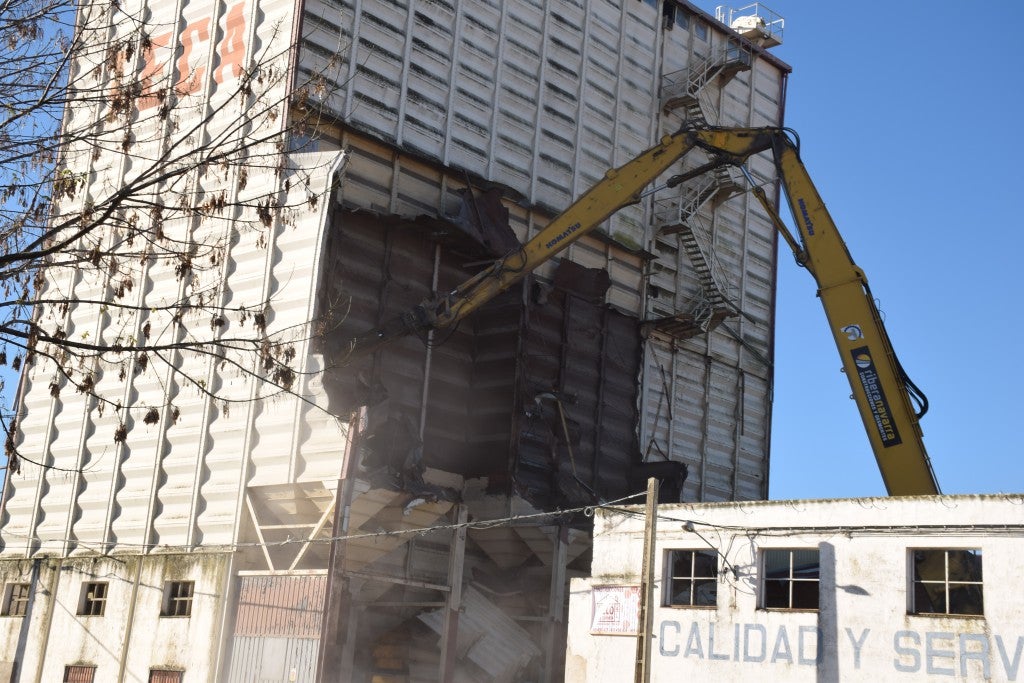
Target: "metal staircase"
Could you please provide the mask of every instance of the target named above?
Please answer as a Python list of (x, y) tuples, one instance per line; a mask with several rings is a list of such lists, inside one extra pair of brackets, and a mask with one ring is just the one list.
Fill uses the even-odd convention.
[[(679, 246), (690, 262), (701, 289), (701, 294), (691, 299), (686, 310), (675, 315), (661, 317), (645, 322), (645, 331), (657, 330), (679, 339), (689, 338), (711, 330), (724, 320), (738, 314), (738, 309), (726, 294), (728, 288), (721, 283), (712, 265), (710, 240), (697, 219), (664, 226), (660, 231), (660, 237), (675, 235)], [(701, 246), (703, 241), (708, 246)]]
[[(741, 191), (741, 186), (733, 177), (731, 167), (724, 165), (683, 185), (677, 200), (670, 203), (671, 211), (659, 211), (655, 221), (659, 225), (655, 238), (655, 250), (671, 254), (680, 248), (690, 261), (702, 291), (700, 296), (690, 300), (686, 311), (654, 318), (645, 323), (645, 330), (657, 330), (683, 340), (711, 330), (726, 318), (736, 315), (737, 309), (727, 298), (718, 282), (708, 256), (712, 253), (710, 239), (703, 248), (697, 235), (700, 212), (708, 205), (715, 206)], [(686, 122), (697, 127), (708, 127), (708, 113), (718, 117), (707, 91), (712, 84), (723, 84), (740, 72), (752, 68), (752, 52), (749, 46), (734, 40), (719, 52), (686, 69), (664, 76), (662, 91), (662, 107), (667, 112), (677, 111)], [(657, 247), (666, 243), (674, 234), (677, 244), (663, 250)]]
[(664, 111), (669, 112), (683, 108), (686, 113), (686, 119), (706, 124), (707, 120), (701, 104), (701, 95), (710, 84), (717, 82), (725, 83), (737, 74), (750, 69), (753, 61), (753, 54), (750, 47), (734, 39), (729, 42), (724, 48), (686, 69), (666, 74), (663, 78), (661, 103)]

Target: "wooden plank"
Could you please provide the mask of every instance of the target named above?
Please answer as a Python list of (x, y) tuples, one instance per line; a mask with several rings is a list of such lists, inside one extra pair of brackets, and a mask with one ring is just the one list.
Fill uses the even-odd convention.
[(454, 682), (459, 616), (462, 604), (462, 590), (467, 530), (465, 526), (468, 519), (468, 507), (463, 504), (458, 507), (457, 523), (451, 548), (448, 579), (450, 587), (442, 630), (440, 668), (440, 682), (445, 683)]

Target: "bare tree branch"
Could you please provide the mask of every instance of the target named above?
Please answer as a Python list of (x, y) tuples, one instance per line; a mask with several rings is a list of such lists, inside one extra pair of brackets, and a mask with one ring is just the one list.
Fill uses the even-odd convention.
[[(265, 249), (303, 213), (316, 212), (331, 184), (321, 177), (327, 166), (300, 169), (288, 165), (297, 141), (322, 128), (311, 86), (294, 83), (286, 62), (292, 47), (276, 53), (207, 55), (228, 45), (223, 34), (245, 21), (241, 3), (228, 3), (203, 44), (174, 24), (158, 25), (119, 4), (78, 6), (59, 0), (0, 0), (0, 44), (8, 53), (0, 65), (0, 283), (0, 365), (23, 371), (27, 382), (48, 388), (55, 401), (67, 389), (86, 396), (87, 411), (113, 410), (118, 419), (112, 442), (120, 445), (130, 438), (130, 414), (151, 425), (159, 419), (153, 411), (167, 410), (180, 419), (173, 395), (186, 387), (222, 407), (251, 399), (251, 393), (228, 389), (223, 377), (239, 376), (258, 383), (257, 398), (286, 394), (320, 409), (321, 403), (301, 393), (301, 382), (310, 376), (302, 350), (319, 331), (317, 321), (278, 323), (278, 292), (271, 288), (241, 296), (228, 280), (235, 271), (232, 248)], [(62, 471), (80, 471), (63, 464), (27, 459), (22, 451), (17, 410), (0, 411), (10, 472), (18, 472), (18, 459)], [(163, 393), (141, 395), (133, 387), (144, 379)]]

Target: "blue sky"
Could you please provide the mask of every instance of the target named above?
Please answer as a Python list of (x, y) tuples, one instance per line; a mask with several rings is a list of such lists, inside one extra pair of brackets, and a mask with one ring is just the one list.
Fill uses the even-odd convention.
[[(903, 366), (930, 399), (931, 409), (922, 422), (926, 442), (943, 493), (1024, 492), (1024, 464), (1020, 463), (1024, 373), (1019, 359), (1024, 241), (1022, 227), (1024, 136), (1024, 73), (1016, 39), (1003, 30), (1003, 18), (961, 2), (839, 3), (777, 0), (766, 5), (785, 18), (784, 44), (772, 51), (792, 66), (785, 122), (801, 134), (803, 158), (855, 259), (866, 273)], [(770, 483), (771, 498), (812, 498), (881, 495), (886, 494), (823, 315), (811, 277), (781, 252), (779, 268), (774, 411)], [(713, 3), (700, 3), (713, 14)]]

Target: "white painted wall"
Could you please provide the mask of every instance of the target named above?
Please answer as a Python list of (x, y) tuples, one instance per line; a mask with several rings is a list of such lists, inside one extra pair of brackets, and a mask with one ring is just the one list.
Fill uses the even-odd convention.
[[(221, 624), (219, 615), (223, 607), (230, 553), (198, 553), (189, 555), (167, 554), (144, 557), (127, 555), (89, 558), (39, 559), (35, 561), (0, 561), (0, 580), (6, 583), (33, 582), (33, 595), (27, 617), (0, 617), (0, 661), (17, 663), (21, 681), (62, 681), (66, 665), (95, 665), (97, 681), (115, 681), (123, 666), (124, 680), (148, 681), (150, 668), (184, 669), (186, 680), (216, 681)], [(159, 617), (165, 581), (195, 581), (192, 615), (188, 617)], [(107, 604), (103, 616), (77, 616), (83, 583), (94, 581), (108, 582)]]
[[(1024, 497), (997, 495), (705, 504), (660, 506), (655, 567), (657, 603), (653, 613), (652, 680), (892, 681), (925, 679), (1014, 681), (1024, 679), (1024, 601), (1019, 590), (1020, 558), (1024, 550)], [(639, 583), (644, 520), (605, 509), (597, 513), (592, 577), (572, 581), (566, 682), (632, 680), (636, 642), (633, 636), (590, 635), (592, 586)], [(984, 607), (983, 617), (908, 615), (908, 548), (971, 548), (982, 550)], [(769, 548), (816, 548), (820, 551), (822, 569), (820, 610), (816, 611), (763, 610), (757, 608), (759, 551)], [(661, 607), (665, 552), (671, 549), (707, 549), (710, 545), (722, 553), (739, 576), (720, 571), (716, 608)], [(682, 528), (686, 521), (693, 522), (696, 534)]]

